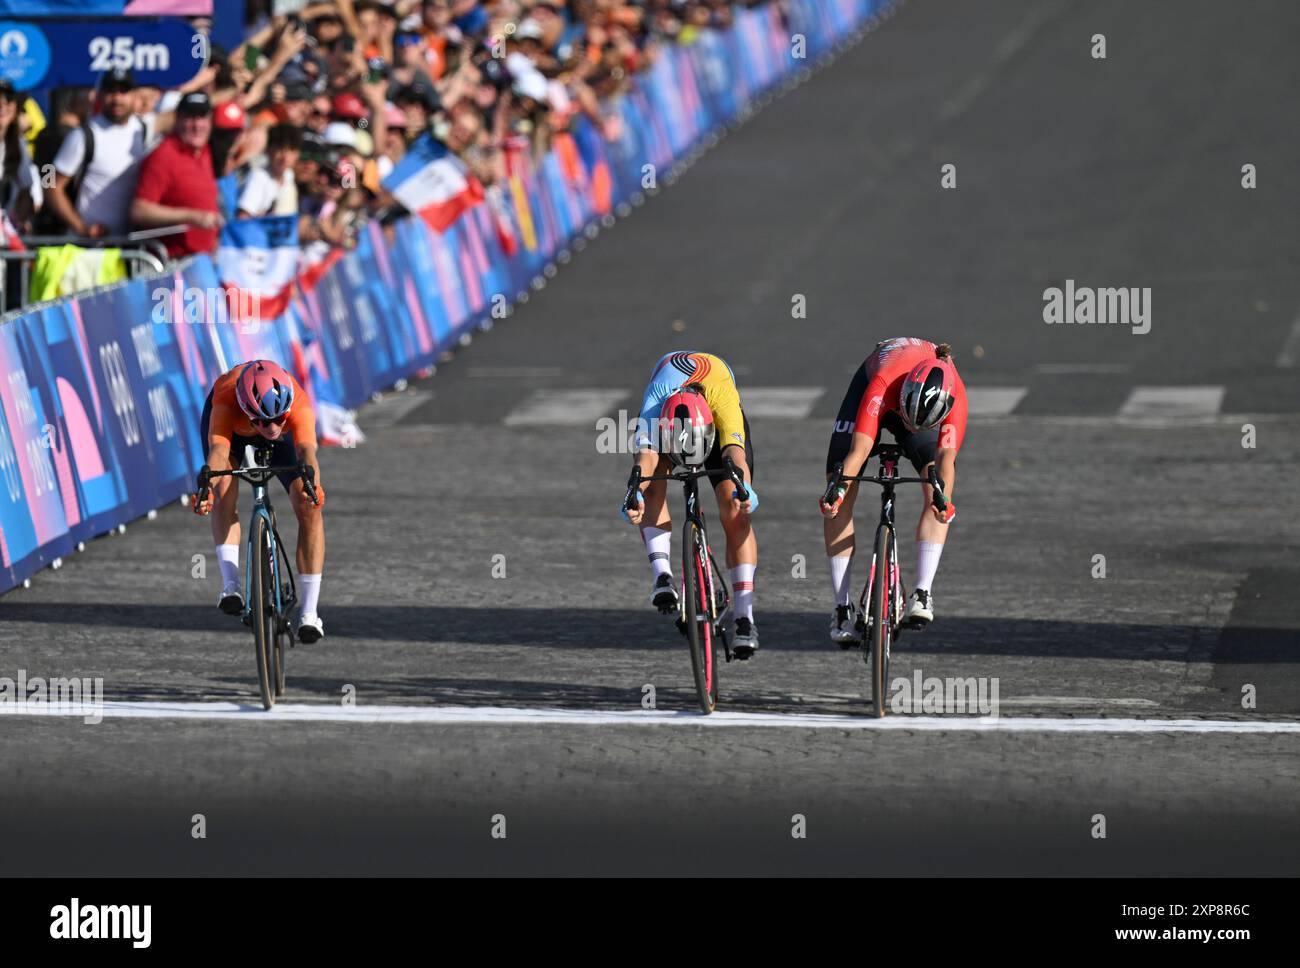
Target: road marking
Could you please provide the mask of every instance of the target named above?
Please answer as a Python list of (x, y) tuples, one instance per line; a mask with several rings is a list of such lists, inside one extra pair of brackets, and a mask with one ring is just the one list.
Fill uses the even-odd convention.
[(599, 418), (610, 415), (615, 409), (617, 404), (630, 394), (624, 389), (579, 389), (575, 390), (537, 390), (503, 419), (506, 426), (537, 425), (584, 425), (593, 427)]
[(947, 121), (964, 112), (987, 88), (992, 76), (1003, 68), (1033, 37), (1042, 27), (1065, 9), (1064, 2), (1049, 6), (1039, 5), (1023, 21), (1001, 38), (995, 50), (992, 62), (969, 78), (955, 96), (941, 105), (940, 120)]
[(968, 415), (972, 417), (1007, 416), (1012, 413), (1027, 393), (1027, 388), (967, 387)]
[(825, 387), (744, 387), (741, 392), (742, 407), (746, 415), (752, 418), (797, 419), (807, 419), (816, 403), (825, 392)]
[(1295, 367), (1300, 359), (1300, 310), (1298, 310), (1289, 334), (1276, 361), (1277, 367), (1290, 368)]
[(1041, 707), (1046, 706), (1071, 707), (1100, 706), (1114, 706), (1148, 708), (1158, 707), (1158, 702), (1142, 698), (1107, 698), (1079, 696), (1028, 695), (1024, 696), (999, 698), (999, 706)]
[(408, 706), (353, 706), (302, 704), (282, 704), (265, 713), (259, 705), (222, 702), (141, 702), (107, 701), (100, 707), (34, 707), (0, 704), (0, 714), (86, 718), (88, 708), (107, 719), (185, 719), (238, 721), (246, 723), (339, 722), (378, 724), (632, 726), (648, 727), (699, 726), (714, 728), (795, 728), (816, 729), (987, 732), (1153, 733), (1162, 732), (1300, 734), (1300, 721), (1084, 718), (987, 718), (956, 716), (895, 716), (878, 719), (868, 716), (719, 712), (707, 717), (699, 713), (650, 710), (616, 711), (497, 707)]
[(1218, 415), (1225, 392), (1224, 386), (1140, 386), (1133, 389), (1119, 412), (1119, 418), (1198, 418)]
[(410, 412), (431, 400), (434, 395), (432, 391), (420, 390), (407, 390), (383, 397), (380, 401), (371, 404), (363, 409), (359, 417), (367, 426), (380, 427), (393, 426)]
[(1078, 374), (1119, 374), (1129, 372), (1132, 368), (1132, 364), (1120, 363), (1042, 363), (1035, 366), (1037, 372), (1045, 374), (1063, 375)]
[(525, 379), (540, 379), (558, 377), (564, 374), (563, 368), (556, 366), (472, 366), (467, 368), (466, 373), (467, 378), (486, 379), (506, 379), (510, 380)]

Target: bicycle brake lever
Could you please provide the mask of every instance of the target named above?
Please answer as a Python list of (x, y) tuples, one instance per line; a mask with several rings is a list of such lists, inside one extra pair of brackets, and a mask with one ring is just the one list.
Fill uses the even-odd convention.
[(936, 469), (932, 465), (928, 475), (929, 482), (932, 487), (932, 502), (937, 509), (942, 512), (946, 510), (948, 503), (943, 490), (944, 486), (943, 480), (939, 477)]
[(639, 489), (639, 485), (641, 480), (641, 472), (639, 466), (634, 466), (628, 480), (628, 490), (624, 500), (624, 509), (630, 511), (635, 509), (638, 503), (636, 493)]
[(835, 466), (832, 479), (828, 483), (827, 487), (823, 495), (822, 503), (829, 507), (834, 502), (834, 493), (843, 483), (843, 463), (841, 462)]
[(740, 502), (743, 503), (749, 499), (749, 493), (745, 486), (743, 479), (731, 458), (724, 458), (727, 470), (732, 481), (735, 486), (735, 499)]

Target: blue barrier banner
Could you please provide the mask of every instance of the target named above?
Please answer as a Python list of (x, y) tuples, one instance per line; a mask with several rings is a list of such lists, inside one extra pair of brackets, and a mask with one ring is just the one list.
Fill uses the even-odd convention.
[[(40, 307), (0, 325), (0, 591), (8, 590), (81, 542), (184, 495), (206, 456), (198, 425), (203, 402), (217, 377), (245, 359), (273, 358), (291, 371), (315, 401), (322, 442), (345, 442), (327, 426), (328, 414), (359, 406), (375, 393), (432, 364), (463, 335), (527, 292), (549, 265), (595, 224), (660, 181), (674, 163), (747, 108), (763, 92), (829, 50), (888, 0), (794, 0), (738, 12), (731, 30), (697, 32), (692, 43), (667, 47), (652, 67), (603, 108), (618, 122), (603, 128), (582, 117), (538, 159), (523, 145), (506, 149), (507, 178), (441, 231), (417, 216), (388, 227), (369, 223), (350, 252), (335, 251), (300, 272), (283, 313), (274, 319), (250, 318), (227, 308), (240, 291), (224, 287), (213, 259), (201, 255), (161, 278), (138, 280)], [(0, 70), (4, 70), (4, 32), (0, 24)], [(132, 9), (170, 0), (135, 0)], [(16, 5), (0, 0), (0, 15)]]

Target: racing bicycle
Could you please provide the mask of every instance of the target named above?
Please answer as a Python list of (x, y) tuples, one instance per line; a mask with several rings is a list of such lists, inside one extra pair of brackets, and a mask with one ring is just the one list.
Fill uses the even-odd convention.
[[(682, 481), (685, 489), (686, 514), (682, 535), (682, 579), (677, 626), (688, 640), (697, 695), (702, 713), (709, 714), (716, 709), (719, 697), (718, 676), (718, 649), (729, 663), (735, 656), (730, 647), (732, 614), (730, 592), (709, 546), (705, 522), (699, 504), (699, 479), (708, 476), (709, 471), (701, 467), (682, 467), (669, 474), (642, 476), (640, 467), (634, 467), (628, 482), (628, 489), (624, 502), (625, 510), (636, 508), (637, 492), (643, 482), (662, 480)], [(735, 486), (735, 499), (743, 503), (750, 497), (740, 473), (730, 458), (723, 458), (726, 472)]]
[(266, 485), (281, 472), (292, 472), (301, 476), (307, 498), (317, 505), (314, 468), (304, 463), (294, 466), (268, 467), (272, 449), (247, 444), (243, 468), (214, 471), (206, 464), (198, 471), (197, 494), (199, 502), (206, 501), (212, 479), (228, 476), (247, 481), (253, 486), (253, 509), (247, 533), (244, 575), (244, 608), (241, 620), (253, 630), (260, 692), (264, 708), (269, 711), (285, 690), (285, 648), (295, 644), (290, 615), (297, 601), (295, 580), (289, 557), (277, 529), (275, 516)]
[(936, 509), (945, 514), (949, 503), (943, 491), (943, 482), (933, 464), (929, 465), (927, 478), (898, 476), (898, 464), (903, 452), (901, 446), (885, 444), (874, 449), (872, 454), (880, 457), (880, 470), (875, 476), (844, 476), (842, 463), (837, 464), (822, 501), (829, 506), (835, 499), (835, 491), (841, 486), (857, 481), (881, 485), (881, 513), (876, 533), (870, 572), (859, 601), (859, 614), (865, 617), (861, 630), (863, 656), (871, 670), (871, 693), (874, 713), (877, 718), (886, 716), (886, 697), (891, 647), (906, 626), (902, 620), (907, 594), (900, 574), (894, 518), (894, 487), (906, 483), (930, 484), (932, 489), (932, 501)]

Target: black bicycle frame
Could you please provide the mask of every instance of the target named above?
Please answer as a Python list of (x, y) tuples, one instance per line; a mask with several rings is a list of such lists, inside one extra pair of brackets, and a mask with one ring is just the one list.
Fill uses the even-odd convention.
[[(635, 509), (640, 484), (660, 480), (674, 480), (684, 483), (687, 521), (696, 525), (702, 561), (707, 560), (711, 567), (703, 569), (709, 602), (718, 602), (713, 583), (713, 574), (721, 575), (707, 538), (707, 528), (700, 508), (698, 480), (713, 472), (703, 468), (682, 468), (670, 474), (642, 476), (639, 465), (634, 467), (628, 481), (628, 489), (624, 503), (625, 510)], [(736, 499), (743, 503), (750, 496), (740, 473), (730, 458), (724, 456), (723, 461), (728, 476), (734, 485)], [(718, 615), (710, 620), (717, 625), (723, 624), (731, 603), (729, 594), (724, 581)], [(726, 661), (732, 661), (732, 653), (726, 636), (722, 636)], [(684, 611), (685, 601), (678, 606)], [(684, 619), (679, 616), (678, 622), (684, 624)]]
[[(281, 472), (297, 472), (301, 477), (306, 495), (313, 504), (318, 503), (314, 482), (314, 468), (304, 462), (294, 466), (271, 467), (263, 464), (270, 459), (271, 451), (269, 447), (253, 448), (253, 466), (214, 471), (206, 464), (200, 469), (197, 481), (197, 497), (200, 502), (206, 500), (213, 479), (227, 476), (247, 481), (254, 486), (254, 504), (250, 521), (261, 515), (266, 518), (273, 540), (271, 549), (272, 565), (272, 607), (278, 621), (282, 621), (296, 603), (296, 583), (292, 568), (287, 566), (289, 560), (277, 527), (268, 491), (267, 484)], [(255, 550), (252, 546), (253, 529), (250, 524), (248, 531), (249, 548), (246, 558), (243, 619), (246, 625), (251, 622), (252, 597), (250, 587), (252, 569), (255, 565), (252, 556)], [(287, 590), (282, 583), (282, 573), (288, 577)]]
[[(933, 463), (929, 465), (926, 478), (898, 476), (898, 461), (904, 454), (900, 445), (883, 444), (874, 448), (868, 458), (879, 456), (880, 470), (877, 475), (844, 476), (842, 462), (837, 465), (823, 497), (823, 502), (829, 506), (839, 485), (854, 482), (874, 483), (881, 486), (881, 513), (877, 529), (887, 527), (894, 540), (891, 544), (891, 553), (896, 560), (896, 530), (894, 522), (894, 506), (895, 486), (902, 483), (930, 484), (932, 489), (931, 501), (940, 512), (946, 511), (948, 503), (943, 490), (944, 483)], [(864, 612), (869, 604), (873, 582), (880, 579), (879, 570), (896, 568), (895, 561), (873, 562), (874, 569), (861, 598)]]

